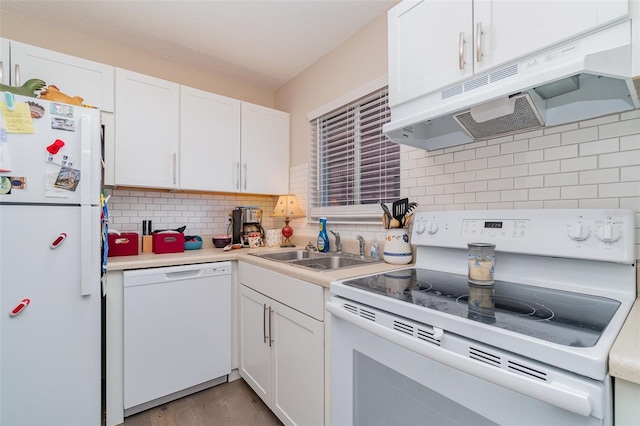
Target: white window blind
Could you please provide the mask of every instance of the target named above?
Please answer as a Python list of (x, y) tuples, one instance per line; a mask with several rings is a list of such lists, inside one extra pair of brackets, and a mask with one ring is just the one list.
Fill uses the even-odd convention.
[(311, 219), (324, 216), (334, 220), (358, 220), (379, 218), (382, 213), (379, 203), (392, 201), (400, 197), (400, 146), (390, 141), (382, 132), (382, 126), (390, 120), (390, 113), (388, 102), (388, 88), (384, 87), (317, 118), (311, 121), (311, 131), (312, 137), (310, 159), (309, 194), (309, 210)]

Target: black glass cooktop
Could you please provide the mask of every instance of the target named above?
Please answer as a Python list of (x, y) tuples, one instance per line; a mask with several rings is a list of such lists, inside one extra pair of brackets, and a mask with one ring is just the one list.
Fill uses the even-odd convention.
[(343, 284), (445, 313), (466, 318), (503, 329), (567, 346), (578, 347), (593, 347), (620, 305), (618, 301), (601, 297), (501, 281), (489, 286), (479, 286), (468, 283), (466, 276), (416, 268), (402, 270), (344, 281)]

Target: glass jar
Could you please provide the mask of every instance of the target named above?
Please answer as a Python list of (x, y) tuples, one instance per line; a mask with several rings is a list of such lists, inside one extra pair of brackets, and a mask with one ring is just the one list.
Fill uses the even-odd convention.
[(468, 243), (468, 282), (478, 285), (490, 285), (494, 284), (495, 254), (495, 244), (487, 243)]

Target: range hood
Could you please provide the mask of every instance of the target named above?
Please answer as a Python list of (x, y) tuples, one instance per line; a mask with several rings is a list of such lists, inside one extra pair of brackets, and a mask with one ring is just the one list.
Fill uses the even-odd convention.
[(563, 124), (634, 109), (640, 107), (640, 101), (633, 81), (632, 50), (636, 56), (640, 46), (632, 46), (631, 21), (627, 21), (531, 56), (430, 94), (391, 107), (391, 121), (384, 126), (384, 133), (393, 141), (429, 150), (439, 149), (531, 130), (542, 127)]

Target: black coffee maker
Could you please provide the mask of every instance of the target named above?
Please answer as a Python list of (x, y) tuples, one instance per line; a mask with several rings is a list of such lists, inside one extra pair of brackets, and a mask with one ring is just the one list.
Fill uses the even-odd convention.
[(238, 206), (232, 212), (232, 243), (241, 243), (245, 246), (249, 246), (248, 238), (249, 234), (253, 234), (257, 233), (261, 236), (261, 241), (264, 241), (264, 230), (261, 225), (262, 211), (258, 206)]

